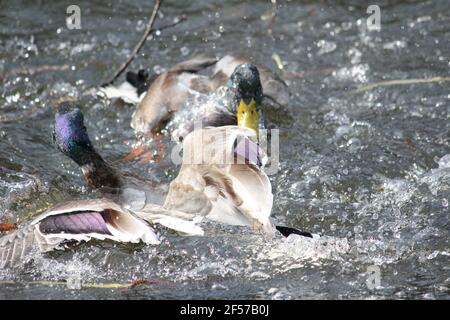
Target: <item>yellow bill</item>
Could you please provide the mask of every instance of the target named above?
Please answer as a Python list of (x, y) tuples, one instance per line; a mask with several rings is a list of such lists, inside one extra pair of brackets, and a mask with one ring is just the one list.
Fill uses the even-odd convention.
[(253, 129), (256, 133), (259, 139), (259, 115), (256, 102), (252, 99), (248, 105), (243, 99), (241, 99), (238, 107), (237, 114), (237, 125), (240, 127), (244, 127)]

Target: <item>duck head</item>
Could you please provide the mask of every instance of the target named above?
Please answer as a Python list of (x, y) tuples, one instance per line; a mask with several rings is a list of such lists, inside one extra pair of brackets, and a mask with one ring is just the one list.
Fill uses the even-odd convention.
[(82, 166), (89, 163), (92, 159), (92, 155), (96, 153), (89, 138), (84, 122), (84, 118), (80, 109), (67, 104), (63, 104), (58, 107), (58, 110), (55, 116), (55, 121), (53, 135), (53, 141), (61, 152), (75, 161), (78, 165)]
[(258, 135), (259, 121), (259, 112), (261, 107), (263, 96), (263, 91), (258, 69), (255, 65), (247, 63), (245, 64), (238, 65), (230, 77), (228, 84), (228, 89), (230, 90), (235, 108), (237, 120), (237, 125), (240, 127), (245, 127), (253, 129)]

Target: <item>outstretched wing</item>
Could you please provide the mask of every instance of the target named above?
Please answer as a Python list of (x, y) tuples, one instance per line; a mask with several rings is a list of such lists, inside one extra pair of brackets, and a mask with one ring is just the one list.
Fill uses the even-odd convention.
[(119, 242), (127, 242), (136, 243), (142, 241), (149, 244), (159, 244), (159, 240), (150, 226), (139, 218), (106, 199), (97, 199), (66, 202), (51, 209), (23, 227), (5, 236), (0, 239), (0, 267), (13, 266), (25, 258), (27, 254), (35, 248), (42, 252), (58, 249), (63, 249), (66, 242), (77, 242), (95, 239), (103, 240), (108, 239)]

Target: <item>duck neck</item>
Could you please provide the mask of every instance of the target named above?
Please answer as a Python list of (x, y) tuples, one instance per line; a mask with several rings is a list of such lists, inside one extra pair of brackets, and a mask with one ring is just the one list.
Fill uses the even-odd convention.
[(117, 193), (121, 185), (120, 178), (116, 170), (112, 168), (109, 164), (105, 162), (101, 156), (94, 150), (90, 152), (86, 153), (86, 157), (82, 161), (78, 163), (89, 186), (95, 189), (102, 189), (106, 188), (109, 193)]

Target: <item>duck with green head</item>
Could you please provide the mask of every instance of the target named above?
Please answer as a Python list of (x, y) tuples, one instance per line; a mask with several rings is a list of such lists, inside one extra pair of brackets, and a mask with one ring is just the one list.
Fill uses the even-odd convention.
[(164, 200), (164, 196), (167, 191), (167, 185), (159, 184), (128, 174), (122, 172), (103, 159), (93, 146), (84, 123), (84, 118), (83, 114), (79, 108), (67, 103), (58, 106), (55, 116), (53, 135), (53, 142), (62, 153), (72, 159), (80, 168), (84, 176), (87, 183), (91, 188), (99, 190), (103, 195), (127, 207), (137, 210), (143, 207), (148, 203), (158, 204), (162, 204)]
[[(89, 138), (84, 122), (84, 118), (80, 109), (69, 105), (63, 105), (58, 108), (55, 118), (55, 126), (53, 136), (54, 142), (59, 150), (79, 165), (88, 184), (94, 189), (98, 189), (105, 196), (115, 201), (122, 206), (135, 212), (145, 211), (149, 206), (164, 203), (164, 208), (172, 212), (181, 212), (186, 213), (187, 217), (202, 216), (221, 222), (236, 224), (249, 224), (254, 225), (252, 217), (259, 215), (260, 207), (253, 207), (255, 195), (262, 196), (260, 192), (252, 192), (252, 190), (264, 190), (267, 200), (264, 220), (269, 218), (272, 199), (272, 195), (269, 181), (258, 165), (262, 164), (262, 159), (257, 160), (257, 165), (251, 164), (243, 166), (231, 165), (230, 169), (223, 168), (215, 163), (207, 163), (201, 166), (192, 166), (188, 163), (183, 163), (178, 176), (171, 184), (169, 188), (156, 186), (151, 183), (137, 177), (131, 177), (121, 172), (112, 166), (99, 155)], [(242, 115), (241, 127), (236, 126), (204, 128), (200, 130), (204, 137), (215, 137), (211, 140), (199, 140), (198, 136), (199, 130), (193, 133), (190, 138), (183, 142), (183, 150), (190, 150), (196, 146), (201, 145), (204, 154), (225, 152), (240, 156), (245, 153), (236, 152), (235, 143), (238, 137), (246, 139), (256, 135), (255, 127), (247, 127), (251, 122), (246, 119), (256, 116), (251, 111)], [(237, 101), (250, 107), (254, 106), (254, 97), (249, 97), (246, 92), (241, 90), (242, 97)], [(241, 175), (235, 176), (233, 168), (240, 168)], [(203, 185), (199, 190), (198, 184)], [(229, 134), (224, 135), (226, 129)]]
[(237, 66), (227, 82), (223, 96), (211, 100), (206, 103), (196, 105), (177, 113), (174, 117), (174, 121), (179, 125), (172, 135), (175, 141), (182, 140), (183, 137), (193, 130), (195, 126), (199, 124), (203, 127), (207, 127), (211, 126), (216, 127), (231, 125), (236, 125), (240, 127), (245, 127), (253, 129), (258, 135), (259, 129), (264, 127), (264, 120), (262, 111), (263, 101), (263, 90), (258, 69), (254, 64), (246, 63)]
[[(237, 55), (226, 55), (219, 59), (213, 57), (197, 56), (169, 68), (160, 74), (150, 76), (143, 70), (137, 73), (127, 72), (127, 81), (117, 87), (111, 86), (101, 89), (109, 98), (118, 98), (138, 104), (132, 116), (131, 126), (139, 133), (155, 133), (167, 127), (170, 131), (177, 129), (179, 125), (191, 123), (196, 113), (203, 114), (203, 119), (209, 116), (223, 125), (231, 125), (236, 122), (223, 108), (218, 107), (227, 103), (226, 98), (221, 101), (221, 87), (229, 88), (233, 74), (239, 65), (252, 65), (257, 68), (261, 97), (259, 104), (269, 108), (273, 106), (285, 106), (289, 104), (290, 94), (287, 85), (283, 80), (268, 68), (260, 64), (255, 63), (253, 59)], [(199, 101), (207, 99), (213, 93), (218, 96), (217, 104), (213, 102), (211, 106), (199, 109)], [(205, 71), (210, 67), (214, 67), (211, 76), (200, 74), (201, 71)], [(242, 77), (251, 76), (251, 73), (241, 75)], [(233, 81), (240, 81), (236, 77)], [(179, 121), (172, 121), (177, 117)], [(131, 91), (133, 98), (129, 97)], [(223, 117), (215, 115), (216, 112)]]

